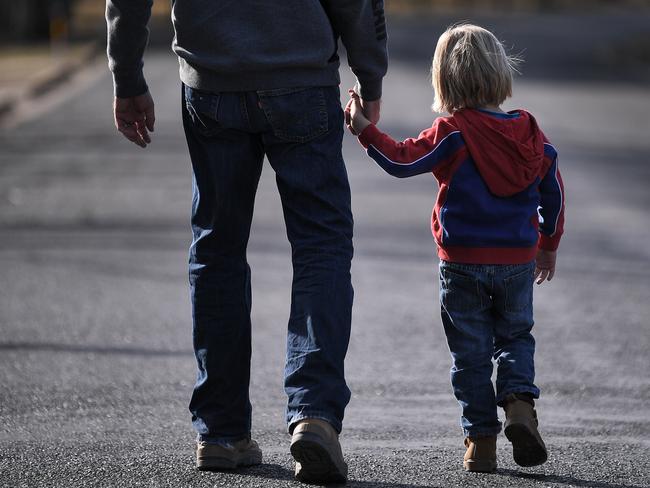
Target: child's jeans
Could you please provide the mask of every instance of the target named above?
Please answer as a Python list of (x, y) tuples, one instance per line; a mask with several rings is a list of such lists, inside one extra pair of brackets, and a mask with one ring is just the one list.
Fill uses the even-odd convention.
[[(442, 319), (452, 358), (451, 381), (454, 393), (462, 408), (461, 425), (466, 436), (475, 438), (496, 435), (502, 428), (497, 416), (497, 405), (502, 405), (506, 396), (512, 393), (528, 393), (534, 398), (539, 398), (539, 390), (534, 384), (534, 359), (535, 341), (530, 332), (533, 325), (533, 282), (535, 263), (516, 265), (479, 265), (440, 261), (440, 294)], [(496, 397), (491, 379), (493, 357), (497, 364)]]

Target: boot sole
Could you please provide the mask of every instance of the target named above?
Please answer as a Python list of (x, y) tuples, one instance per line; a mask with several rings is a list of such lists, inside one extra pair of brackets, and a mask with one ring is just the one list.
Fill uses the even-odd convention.
[(515, 462), (519, 465), (525, 467), (537, 466), (546, 462), (548, 457), (547, 451), (543, 443), (541, 443), (529, 428), (522, 424), (518, 423), (514, 423), (505, 427), (504, 432), (506, 436), (513, 446), (513, 457)]
[(261, 452), (257, 453), (253, 452), (233, 459), (217, 456), (212, 456), (198, 457), (196, 465), (197, 469), (201, 471), (212, 471), (233, 470), (239, 467), (244, 467), (262, 464), (262, 456)]
[(347, 467), (344, 462), (342, 466), (338, 465), (331, 454), (323, 444), (321, 439), (317, 436), (306, 433), (302, 434), (298, 434), (297, 439), (291, 444), (290, 449), (291, 453), (295, 460), (301, 464), (301, 468), (295, 475), (297, 480), (307, 483), (345, 483), (347, 478)]
[(473, 460), (469, 460), (463, 462), (464, 469), (469, 472), (477, 472), (492, 473), (496, 471), (497, 467), (497, 462), (495, 461), (484, 460), (480, 461)]

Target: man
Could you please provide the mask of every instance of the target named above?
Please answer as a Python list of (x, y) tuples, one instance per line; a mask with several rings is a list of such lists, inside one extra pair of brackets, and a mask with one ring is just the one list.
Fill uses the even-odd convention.
[[(255, 194), (265, 154), (276, 173), (288, 235), (292, 247), (293, 279), (284, 388), (288, 396), (287, 420), (297, 479), (309, 482), (340, 482), (346, 480), (347, 470), (338, 439), (350, 393), (344, 378), (344, 360), (349, 340), (353, 293), (350, 276), (353, 224), (347, 175), (342, 157), (343, 114), (340, 105), (337, 42), (340, 37), (347, 50), (350, 65), (356, 77), (364, 111), (373, 122), (378, 121), (382, 79), (386, 71), (386, 34), (382, 0), (295, 0), (271, 1), (172, 0), (175, 35), (173, 46), (180, 63), (183, 123), (193, 168), (192, 241), (190, 249), (190, 281), (193, 316), (193, 341), (199, 372), (189, 407), (197, 434), (197, 468), (224, 469), (261, 463), (262, 453), (251, 437), (251, 406), (249, 400), (251, 337), (250, 309), (251, 305), (250, 272), (246, 255)], [(154, 125), (154, 106), (141, 69), (152, 0), (107, 0), (108, 55), (115, 86), (115, 121), (117, 129), (132, 142), (146, 148)]]

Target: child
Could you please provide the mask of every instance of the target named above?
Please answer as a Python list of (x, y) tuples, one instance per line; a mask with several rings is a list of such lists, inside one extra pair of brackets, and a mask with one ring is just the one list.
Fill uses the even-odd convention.
[[(548, 452), (538, 431), (534, 400), (539, 397), (539, 390), (534, 384), (534, 339), (530, 332), (533, 325), (533, 281), (551, 280), (555, 271), (556, 252), (563, 229), (564, 198), (556, 151), (538, 127), (534, 117), (522, 109), (505, 113), (500, 106), (511, 94), (514, 63), (494, 35), (481, 27), (467, 24), (450, 27), (439, 39), (433, 60), (432, 73), (435, 94), (434, 111), (449, 111), (450, 116), (438, 118), (415, 139), (396, 142), (364, 117), (358, 95), (350, 89), (351, 99), (346, 108), (346, 122), (370, 156), (388, 173), (397, 177), (407, 177), (432, 171), (440, 186), (432, 218), (432, 229), (439, 253), (441, 316), (452, 358), (451, 383), (462, 410), (461, 424), (465, 437), (464, 468), (468, 471), (492, 472), (496, 469), (496, 436), (502, 428), (497, 416), (497, 405), (505, 409), (505, 436), (512, 442), (514, 461), (521, 466), (534, 466), (546, 462)], [(491, 380), (493, 357), (497, 364), (496, 396)]]

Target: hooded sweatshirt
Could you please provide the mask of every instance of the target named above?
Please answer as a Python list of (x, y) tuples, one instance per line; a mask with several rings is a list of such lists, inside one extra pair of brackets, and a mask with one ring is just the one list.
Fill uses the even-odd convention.
[(432, 171), (439, 184), (439, 190), (432, 216), (431, 228), (441, 259), (452, 262), (478, 264), (522, 264), (534, 260), (538, 249), (556, 250), (563, 232), (564, 212), (564, 190), (559, 170), (557, 153), (539, 128), (533, 116), (524, 110), (501, 113), (464, 108), (450, 116), (437, 118), (431, 127), (416, 137), (399, 143), (370, 124), (358, 137), (369, 155), (388, 173), (397, 177), (408, 177)]

